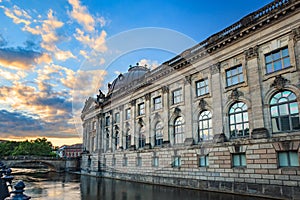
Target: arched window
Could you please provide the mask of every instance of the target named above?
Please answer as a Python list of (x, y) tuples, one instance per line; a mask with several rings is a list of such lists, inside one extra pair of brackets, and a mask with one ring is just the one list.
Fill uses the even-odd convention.
[(229, 119), (230, 133), (230, 137), (233, 138), (249, 136), (249, 128), (248, 113), (247, 109), (248, 109), (246, 104), (242, 102), (237, 102), (232, 105), (229, 110)]
[(143, 127), (140, 128), (139, 137), (139, 148), (143, 148), (145, 145), (146, 138), (145, 137), (145, 128)]
[(183, 118), (181, 117), (177, 117), (174, 122), (174, 132), (175, 144), (179, 144), (184, 142), (184, 131)]
[(155, 131), (154, 129), (155, 133), (154, 135), (155, 137), (155, 146), (159, 146), (162, 145), (163, 141), (163, 136), (162, 127), (162, 123), (160, 122), (158, 122), (155, 127)]
[(129, 133), (129, 129), (126, 134), (126, 141), (125, 146), (126, 144), (125, 148), (128, 149), (131, 145), (131, 134)]
[(273, 132), (290, 131), (294, 130), (298, 130), (300, 129), (299, 120), (299, 114), (298, 105), (297, 101), (296, 96), (293, 92), (289, 91), (285, 90), (287, 91), (282, 91), (277, 93), (271, 98), (270, 103), (271, 119)]
[(212, 128), (212, 117), (211, 112), (206, 110), (206, 111), (201, 112), (200, 116), (199, 114), (199, 119), (198, 123), (199, 129), (198, 134), (199, 142), (203, 140), (209, 140), (213, 139)]

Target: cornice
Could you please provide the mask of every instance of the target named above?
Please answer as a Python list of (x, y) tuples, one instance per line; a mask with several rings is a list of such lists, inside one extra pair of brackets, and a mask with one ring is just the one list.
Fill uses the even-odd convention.
[[(211, 36), (193, 47), (186, 50), (182, 53), (167, 61), (157, 68), (149, 72), (142, 77), (134, 81), (128, 85), (122, 88), (117, 91), (113, 92), (112, 96), (106, 100), (109, 101), (120, 99), (127, 95), (150, 85), (160, 79), (167, 76), (171, 73), (187, 67), (196, 62), (221, 50), (234, 43), (262, 29), (270, 26), (279, 20), (295, 12), (299, 8), (300, 2), (299, 0), (276, 0), (258, 10), (244, 17), (237, 22), (217, 33)], [(256, 56), (255, 47), (244, 52), (248, 60)], [(217, 73), (218, 71), (216, 67), (210, 69), (213, 73)]]

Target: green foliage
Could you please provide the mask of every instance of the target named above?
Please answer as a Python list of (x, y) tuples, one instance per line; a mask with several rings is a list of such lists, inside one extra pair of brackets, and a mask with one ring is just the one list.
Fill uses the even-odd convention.
[(47, 139), (45, 138), (37, 138), (36, 140), (17, 142), (13, 142), (9, 141), (1, 143), (0, 144), (0, 156), (8, 156), (12, 155), (13, 156), (24, 155), (43, 156), (53, 156), (52, 149), (53, 151), (53, 146), (51, 142), (47, 141)]

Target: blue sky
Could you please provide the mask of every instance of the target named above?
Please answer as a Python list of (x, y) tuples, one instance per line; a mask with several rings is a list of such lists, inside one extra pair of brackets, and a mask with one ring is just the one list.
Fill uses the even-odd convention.
[[(126, 72), (129, 65), (133, 65), (138, 62), (151, 68), (155, 68), (161, 63), (171, 58), (176, 54), (234, 23), (246, 15), (266, 5), (271, 0), (231, 1), (209, 1), (195, 0), (187, 1), (179, 0), (163, 1), (159, 0), (139, 1), (87, 0), (83, 1), (75, 0), (42, 0), (0, 0), (0, 131), (0, 139), (24, 140), (39, 137), (46, 137), (56, 145), (69, 144), (80, 142), (80, 122), (79, 115), (85, 100), (90, 96), (96, 95), (99, 87), (105, 91), (106, 83), (112, 80), (118, 73)], [(145, 46), (143, 39), (148, 42)], [(171, 37), (164, 37), (164, 34)]]

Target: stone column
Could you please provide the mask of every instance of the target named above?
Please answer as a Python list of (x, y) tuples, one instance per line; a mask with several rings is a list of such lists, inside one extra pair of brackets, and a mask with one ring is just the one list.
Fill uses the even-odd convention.
[(151, 128), (150, 123), (151, 103), (151, 97), (150, 93), (147, 93), (145, 96), (145, 135), (146, 139), (145, 144), (150, 144), (151, 142)]
[(264, 127), (263, 112), (262, 95), (261, 82), (261, 78), (259, 69), (258, 52), (258, 47), (253, 47), (245, 51), (246, 63), (246, 67), (248, 74), (249, 80), (248, 78), (249, 91), (251, 99), (251, 113), (248, 114), (252, 116), (251, 124), (253, 129), (253, 130)]
[(169, 93), (169, 88), (167, 86), (163, 86), (162, 89), (162, 100), (163, 112), (161, 118), (162, 116), (163, 124), (163, 141), (169, 141), (170, 143), (169, 126)]
[(191, 75), (187, 76), (186, 75), (184, 82), (184, 113), (185, 117), (184, 121), (185, 121), (184, 129), (185, 139), (190, 138), (195, 138), (193, 137), (192, 120), (193, 122), (192, 113), (193, 113), (192, 108), (192, 101), (191, 84)]
[(215, 135), (219, 135), (223, 133), (223, 125), (224, 127), (223, 120), (223, 102), (222, 104), (223, 100), (222, 94), (223, 94), (221, 87), (222, 89), (222, 82), (220, 74), (220, 64), (219, 63), (215, 64), (210, 67), (211, 75), (211, 84), (210, 91), (212, 95), (213, 101), (212, 100), (213, 113), (212, 120), (213, 134)]

